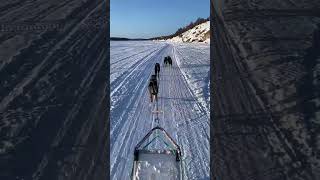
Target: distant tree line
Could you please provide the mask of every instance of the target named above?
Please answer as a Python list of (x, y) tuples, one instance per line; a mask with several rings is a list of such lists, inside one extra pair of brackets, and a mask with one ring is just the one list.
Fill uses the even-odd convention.
[(199, 18), (194, 22), (192, 22), (184, 27), (180, 28), (173, 34), (167, 36), (163, 36), (151, 38), (152, 40), (156, 39), (159, 40), (163, 40), (170, 39), (176, 36), (178, 36), (187, 31), (193, 28), (198, 25), (210, 20), (209, 16), (208, 18)]

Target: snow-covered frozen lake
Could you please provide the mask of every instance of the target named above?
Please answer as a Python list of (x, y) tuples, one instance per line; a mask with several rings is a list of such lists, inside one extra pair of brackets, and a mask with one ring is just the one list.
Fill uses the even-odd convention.
[(182, 149), (183, 163), (185, 171), (185, 179), (196, 180), (205, 180), (209, 179), (209, 165), (210, 155), (209, 136), (210, 132), (209, 123), (209, 73), (210, 65), (209, 44), (197, 44), (191, 43), (185, 44), (161, 42), (143, 41), (111, 41), (111, 63), (110, 81), (111, 89), (111, 137), (110, 141), (111, 179), (116, 180), (126, 180), (130, 178), (132, 168), (134, 147), (155, 125), (154, 119), (155, 114), (151, 113), (155, 106), (150, 101), (147, 87), (149, 78), (154, 71), (154, 63), (159, 62), (162, 66), (164, 57), (170, 55), (173, 60), (173, 67), (167, 67), (161, 66), (159, 92), (159, 109), (164, 112), (159, 115), (160, 119), (160, 126), (164, 128), (172, 137)]

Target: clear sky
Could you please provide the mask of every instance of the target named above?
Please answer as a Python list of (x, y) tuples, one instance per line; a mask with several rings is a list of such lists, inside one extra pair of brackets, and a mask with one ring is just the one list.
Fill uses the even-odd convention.
[(168, 35), (174, 33), (177, 29), (186, 25), (195, 20), (199, 17), (206, 18), (210, 16), (210, 0), (110, 0), (110, 36), (113, 37), (142, 38), (147, 38), (164, 35)]

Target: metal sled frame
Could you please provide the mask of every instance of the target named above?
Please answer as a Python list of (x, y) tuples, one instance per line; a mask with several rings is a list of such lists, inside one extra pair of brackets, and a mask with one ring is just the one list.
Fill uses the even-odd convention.
[[(136, 180), (135, 174), (137, 170), (137, 166), (139, 159), (139, 154), (152, 154), (175, 155), (176, 162), (179, 164), (178, 170), (179, 168), (179, 180), (183, 180), (184, 175), (183, 170), (181, 158), (181, 150), (179, 146), (170, 136), (162, 127), (157, 126), (149, 131), (144, 137), (137, 145), (135, 148), (134, 153), (134, 159), (131, 177), (132, 177), (132, 180)], [(142, 147), (141, 147), (143, 143), (147, 141), (148, 139), (156, 130), (158, 130), (162, 132), (169, 141), (171, 144), (171, 146), (165, 142), (163, 141), (166, 145), (171, 147), (173, 149), (167, 150), (149, 150), (145, 149), (159, 136), (156, 136), (144, 146)]]

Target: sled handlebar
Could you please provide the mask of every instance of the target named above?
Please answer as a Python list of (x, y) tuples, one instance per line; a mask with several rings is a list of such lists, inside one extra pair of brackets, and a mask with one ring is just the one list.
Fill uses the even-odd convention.
[(170, 141), (177, 149), (178, 153), (182, 152), (181, 151), (179, 146), (170, 136), (162, 127), (156, 126), (158, 127), (155, 127), (148, 132), (147, 135), (145, 135), (143, 139), (139, 142), (135, 148), (135, 150), (138, 150), (144, 141), (151, 135), (153, 131), (157, 130), (161, 130), (166, 136)]

